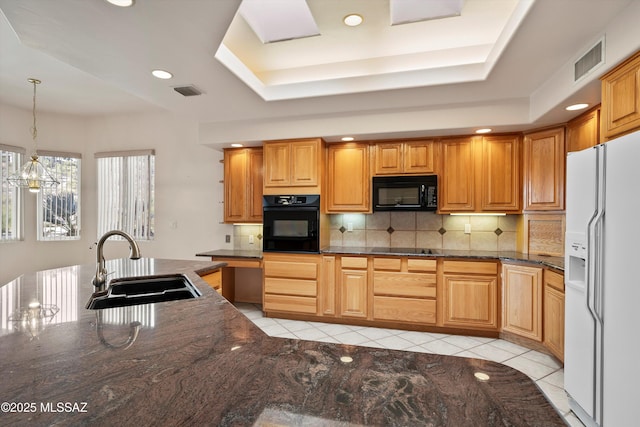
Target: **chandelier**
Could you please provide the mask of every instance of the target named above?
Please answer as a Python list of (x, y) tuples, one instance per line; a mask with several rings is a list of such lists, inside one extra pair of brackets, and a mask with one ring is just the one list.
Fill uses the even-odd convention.
[(36, 112), (36, 86), (42, 82), (34, 78), (29, 78), (28, 81), (33, 84), (33, 126), (31, 130), (34, 146), (34, 150), (30, 160), (25, 163), (20, 170), (8, 177), (7, 180), (12, 185), (22, 188), (28, 188), (30, 192), (35, 193), (39, 192), (42, 187), (51, 187), (60, 183), (51, 173), (39, 160), (37, 153), (37, 141)]

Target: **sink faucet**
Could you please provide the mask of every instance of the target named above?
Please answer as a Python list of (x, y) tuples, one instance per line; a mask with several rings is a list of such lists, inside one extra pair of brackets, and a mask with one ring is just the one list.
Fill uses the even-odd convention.
[(102, 287), (106, 281), (107, 271), (105, 265), (105, 259), (103, 253), (103, 248), (104, 244), (109, 237), (116, 235), (122, 236), (124, 238), (130, 243), (130, 250), (129, 259), (138, 259), (141, 257), (138, 245), (134, 239), (128, 234), (119, 230), (112, 230), (107, 232), (102, 236), (97, 244), (97, 265), (95, 277), (93, 278), (92, 282), (95, 287)]

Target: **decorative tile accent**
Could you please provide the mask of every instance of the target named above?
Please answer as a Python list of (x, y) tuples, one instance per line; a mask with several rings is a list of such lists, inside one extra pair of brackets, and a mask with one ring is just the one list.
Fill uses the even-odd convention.
[(262, 234), (258, 234), (256, 237), (260, 240), (264, 237), (263, 236)]
[(447, 231), (447, 230), (441, 227), (438, 231), (441, 235), (444, 235)]
[(343, 226), (341, 226), (338, 230), (342, 233), (344, 233), (346, 230), (347, 229)]
[(494, 233), (498, 236), (500, 236), (503, 232), (500, 228), (496, 228), (498, 229), (494, 230)]
[(390, 235), (391, 234), (395, 231), (393, 227), (389, 227), (388, 229), (387, 227), (387, 231)]

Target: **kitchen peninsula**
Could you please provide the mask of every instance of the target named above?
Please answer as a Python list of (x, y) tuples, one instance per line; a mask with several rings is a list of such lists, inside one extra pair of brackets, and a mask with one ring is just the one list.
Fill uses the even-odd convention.
[[(194, 299), (95, 311), (83, 308), (93, 291), (90, 280), (95, 272), (95, 265), (79, 265), (26, 274), (0, 288), (1, 329), (0, 334), (0, 368), (4, 374), (0, 390), (3, 403), (0, 422), (7, 425), (234, 425), (447, 425), (466, 426), (489, 425), (542, 426), (565, 425), (529, 377), (511, 368), (491, 361), (268, 337), (200, 278), (222, 267), (223, 263), (145, 259), (135, 261), (120, 259), (106, 262), (112, 276), (151, 274), (185, 273), (203, 295)], [(51, 312), (42, 328), (20, 330), (14, 314), (36, 299)]]

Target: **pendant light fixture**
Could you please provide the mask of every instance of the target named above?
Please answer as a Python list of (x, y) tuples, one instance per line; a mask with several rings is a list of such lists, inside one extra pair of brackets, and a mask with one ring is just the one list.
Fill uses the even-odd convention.
[(36, 86), (42, 82), (34, 78), (29, 78), (28, 81), (33, 84), (33, 126), (31, 130), (34, 144), (34, 151), (30, 160), (25, 163), (20, 170), (7, 178), (8, 183), (21, 188), (28, 188), (30, 192), (37, 193), (43, 187), (51, 187), (60, 183), (42, 164), (38, 159), (37, 150), (36, 103)]

